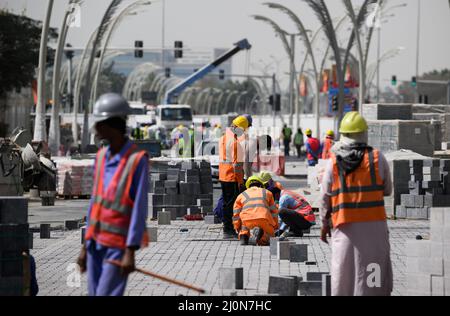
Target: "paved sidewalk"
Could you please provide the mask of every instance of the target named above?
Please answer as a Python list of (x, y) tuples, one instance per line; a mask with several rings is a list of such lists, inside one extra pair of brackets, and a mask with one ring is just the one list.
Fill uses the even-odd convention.
[[(222, 241), (221, 225), (206, 225), (202, 222), (173, 221), (171, 226), (158, 226), (158, 241), (137, 254), (136, 266), (202, 287), (208, 291), (207, 295), (229, 295), (250, 296), (260, 294), (267, 294), (269, 275), (288, 275), (305, 276), (306, 272), (329, 272), (330, 247), (319, 240), (319, 228), (312, 229), (310, 234), (301, 239), (294, 239), (298, 243), (305, 243), (309, 245), (309, 261), (315, 261), (318, 265), (308, 266), (303, 264), (280, 261), (270, 255), (268, 247), (241, 247), (237, 241)], [(37, 275), (40, 288), (40, 295), (64, 296), (73, 295), (86, 295), (86, 275), (82, 276), (81, 287), (69, 287), (68, 282), (73, 281), (73, 274), (67, 270), (70, 264), (76, 261), (80, 247), (80, 231), (64, 232), (52, 232), (52, 240), (39, 240), (39, 234), (35, 234), (33, 254), (37, 263)], [(427, 238), (430, 224), (426, 221), (390, 221), (392, 256), (394, 271), (394, 295), (403, 295), (406, 291), (405, 269), (406, 271), (405, 242), (419, 234)], [(194, 292), (134, 273), (130, 278), (126, 294), (133, 296), (167, 296), (180, 295), (193, 296), (198, 294)], [(224, 291), (220, 289), (218, 271), (220, 267), (244, 267), (244, 290)], [(189, 228), (187, 233), (180, 232), (180, 228)], [(153, 221), (150, 225), (156, 225)]]

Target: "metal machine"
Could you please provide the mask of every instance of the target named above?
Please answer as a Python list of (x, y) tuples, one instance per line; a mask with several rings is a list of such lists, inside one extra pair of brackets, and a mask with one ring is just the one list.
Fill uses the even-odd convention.
[(43, 151), (44, 145), (42, 142), (32, 142), (30, 133), (24, 129), (19, 129), (14, 132), (12, 138), (0, 138), (0, 196), (22, 196), (24, 191), (34, 190), (38, 190), (42, 201), (42, 205), (53, 205), (56, 197), (56, 178), (57, 170), (55, 164), (50, 160), (50, 156)]

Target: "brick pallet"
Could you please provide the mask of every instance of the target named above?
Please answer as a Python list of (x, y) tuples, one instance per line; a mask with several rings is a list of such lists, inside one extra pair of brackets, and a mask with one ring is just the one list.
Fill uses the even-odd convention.
[(30, 249), (30, 238), (28, 220), (28, 200), (21, 197), (0, 197), (0, 296), (20, 296), (25, 295), (29, 286), (29, 279), (25, 276), (29, 275), (29, 266), (24, 264), (26, 257), (22, 254)]
[(441, 207), (450, 206), (450, 160), (445, 160), (429, 159), (427, 160), (411, 160), (409, 165), (410, 169), (409, 194), (402, 194), (400, 204), (396, 208), (396, 218), (421, 219), (430, 219), (430, 208), (435, 207)]
[(211, 166), (209, 162), (202, 160), (187, 160), (177, 159), (173, 160), (161, 159), (152, 159), (150, 163), (150, 176), (149, 199), (150, 213), (153, 218), (157, 218), (157, 214), (164, 211), (172, 213), (172, 219), (181, 218), (187, 215), (205, 214), (213, 212), (213, 185), (211, 173)]
[(430, 225), (431, 229), (430, 240), (414, 240), (408, 241), (406, 246), (407, 264), (407, 270), (406, 277), (408, 293), (409, 296), (450, 296), (450, 290), (450, 208), (430, 208)]

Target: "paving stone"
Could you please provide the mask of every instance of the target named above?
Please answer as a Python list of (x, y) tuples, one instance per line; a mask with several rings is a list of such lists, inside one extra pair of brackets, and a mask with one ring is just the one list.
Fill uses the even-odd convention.
[(205, 225), (206, 224), (211, 225), (215, 224), (219, 224), (220, 223), (220, 219), (217, 216), (213, 215), (208, 215), (204, 216)]
[(43, 239), (49, 239), (51, 238), (50, 234), (51, 236), (50, 228), (50, 224), (41, 224), (40, 227), (40, 238)]
[(325, 275), (322, 275), (322, 296), (331, 296), (331, 275), (327, 274), (323, 274)]
[(151, 179), (157, 181), (163, 181), (167, 180), (167, 174), (163, 173), (152, 173), (151, 175)]
[(307, 272), (306, 275), (306, 281), (311, 282), (322, 282), (323, 278), (321, 278), (325, 275), (329, 275), (329, 272)]
[(321, 280), (318, 282), (301, 282), (299, 283), (299, 287), (300, 295), (303, 296), (322, 296), (322, 284)]
[(158, 225), (170, 225), (171, 223), (171, 216), (172, 216), (170, 212), (158, 212)]
[(280, 260), (289, 260), (290, 258), (290, 247), (296, 244), (294, 243), (296, 242), (286, 241), (280, 241), (278, 242), (277, 251), (277, 259)]
[(168, 181), (164, 181), (164, 186), (167, 190), (169, 188), (172, 189), (176, 189), (178, 186), (178, 180), (166, 180)]
[(431, 295), (434, 296), (443, 296), (445, 295), (444, 284), (444, 277), (438, 276), (431, 276)]
[(180, 193), (179, 192), (177, 188), (166, 188), (165, 190), (165, 194), (171, 195), (175, 195)]
[(75, 220), (66, 220), (65, 223), (65, 228), (68, 230), (78, 230), (79, 228), (79, 221)]
[(28, 224), (28, 199), (21, 197), (0, 197), (0, 224)]
[(148, 226), (147, 227), (147, 231), (149, 238), (149, 242), (152, 243), (157, 242), (158, 240), (158, 227)]
[(298, 278), (294, 276), (270, 276), (269, 279), (268, 294), (278, 294), (281, 296), (298, 296)]
[(220, 282), (222, 290), (223, 289), (243, 289), (244, 287), (244, 269), (242, 268), (231, 268), (221, 267), (219, 270)]
[(289, 261), (292, 262), (304, 262), (308, 261), (308, 245), (304, 244), (298, 244), (296, 245), (291, 245), (289, 249)]

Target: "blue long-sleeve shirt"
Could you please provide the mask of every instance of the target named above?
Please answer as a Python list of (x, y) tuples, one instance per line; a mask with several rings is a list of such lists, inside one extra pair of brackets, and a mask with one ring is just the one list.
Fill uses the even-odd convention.
[[(146, 222), (148, 214), (148, 170), (149, 166), (147, 159), (141, 159), (135, 172), (130, 191), (130, 196), (133, 201), (134, 199), (134, 206), (131, 214), (131, 218), (127, 240), (127, 247), (139, 248), (146, 228)], [(107, 188), (115, 173), (119, 165), (120, 160), (126, 153), (132, 145), (132, 141), (128, 141), (121, 150), (120, 152), (110, 159), (111, 153), (109, 146), (105, 158), (106, 158), (103, 182), (105, 190)], [(94, 194), (91, 199), (87, 217), (89, 219), (92, 207)], [(103, 247), (97, 243), (97, 248), (101, 248)], [(89, 248), (89, 241), (87, 241), (87, 245)], [(90, 225), (88, 220), (86, 225)], [(95, 170), (96, 163), (95, 162), (94, 168)]]

